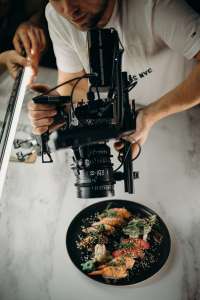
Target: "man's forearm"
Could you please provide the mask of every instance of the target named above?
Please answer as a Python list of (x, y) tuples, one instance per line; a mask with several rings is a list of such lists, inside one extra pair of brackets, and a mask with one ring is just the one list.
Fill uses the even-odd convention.
[(183, 111), (188, 109), (196, 105), (200, 104), (200, 62), (188, 76), (187, 79), (174, 89), (163, 96), (155, 102), (154, 102), (149, 105), (144, 109), (144, 113), (151, 124), (155, 123), (161, 119), (175, 113)]
[(0, 72), (1, 74), (4, 70), (5, 72), (6, 67), (4, 53), (5, 52), (1, 53), (0, 54)]
[(71, 83), (65, 84), (56, 89), (57, 90), (59, 94), (64, 96), (69, 95), (71, 95), (74, 85), (76, 84), (76, 87), (74, 88), (73, 95), (73, 102), (77, 102), (82, 100), (86, 101), (86, 99), (88, 88), (88, 79), (84, 78), (78, 81), (72, 79), (77, 78), (82, 78), (85, 74), (85, 72), (83, 71), (76, 73), (65, 73), (61, 71), (58, 71), (58, 85), (63, 83), (64, 82), (72, 80)]
[[(87, 93), (87, 91), (77, 86), (74, 90), (73, 95), (73, 102), (75, 103), (81, 101), (81, 100), (86, 101)], [(74, 85), (67, 84), (66, 85), (57, 89), (57, 91), (58, 91), (60, 95), (66, 96), (67, 95), (71, 95), (72, 90), (73, 86)]]
[(0, 65), (5, 65), (4, 56), (4, 52), (2, 53), (0, 53)]

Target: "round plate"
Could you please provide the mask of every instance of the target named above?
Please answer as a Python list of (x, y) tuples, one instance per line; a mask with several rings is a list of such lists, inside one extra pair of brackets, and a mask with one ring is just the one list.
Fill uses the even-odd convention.
[[(171, 241), (170, 237), (169, 232), (165, 224), (159, 216), (152, 210), (147, 207), (135, 202), (124, 200), (108, 200), (96, 203), (87, 207), (77, 214), (71, 223), (68, 229), (66, 239), (66, 245), (69, 256), (76, 267), (84, 274), (91, 279), (105, 284), (116, 285), (129, 285), (138, 283), (143, 281), (149, 278), (155, 274), (163, 267), (167, 260), (170, 252), (171, 245)], [(152, 215), (156, 215), (159, 226), (159, 231), (163, 238), (160, 244), (156, 243), (153, 245), (150, 240), (151, 247), (149, 250), (145, 250), (145, 258), (141, 261), (144, 263), (138, 262), (136, 263), (131, 271), (129, 271), (129, 276), (123, 279), (117, 280), (110, 279), (106, 279), (101, 276), (96, 276), (92, 277), (88, 275), (82, 270), (81, 265), (84, 261), (83, 260), (83, 250), (80, 250), (77, 246), (77, 242), (82, 232), (81, 228), (84, 226), (88, 226), (92, 223), (88, 223), (88, 219), (95, 215), (97, 212), (100, 213), (105, 210), (109, 203), (111, 208), (118, 207), (118, 208), (123, 207), (135, 214), (141, 217), (148, 217)], [(145, 264), (143, 261), (144, 259), (149, 261), (152, 263)]]

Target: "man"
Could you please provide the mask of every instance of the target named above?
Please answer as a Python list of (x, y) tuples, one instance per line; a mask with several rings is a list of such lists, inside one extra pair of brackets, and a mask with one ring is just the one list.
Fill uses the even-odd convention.
[[(83, 1), (63, 0), (50, 0), (46, 12), (50, 35), (53, 43), (58, 69), (58, 83), (80, 76), (89, 71), (86, 37), (86, 30), (95, 27), (114, 27), (118, 32), (121, 41), (125, 49), (123, 59), (123, 70), (127, 71), (138, 84), (130, 95), (139, 103), (146, 106), (138, 113), (136, 132), (125, 138), (132, 142), (144, 143), (152, 126), (161, 119), (167, 116), (190, 108), (200, 103), (200, 17), (182, 0), (164, 0), (160, 1), (152, 0), (121, 0), (87, 0)], [(53, 118), (56, 113), (55, 108), (30, 103), (29, 111), (34, 133), (40, 134), (49, 129), (54, 130)], [(88, 85), (87, 80), (83, 80), (77, 85), (76, 94), (77, 99), (85, 98)], [(66, 95), (70, 93), (72, 85), (68, 84), (56, 90), (62, 95)], [(133, 143), (133, 155), (137, 151)], [(120, 148), (122, 144), (118, 143), (115, 147)]]

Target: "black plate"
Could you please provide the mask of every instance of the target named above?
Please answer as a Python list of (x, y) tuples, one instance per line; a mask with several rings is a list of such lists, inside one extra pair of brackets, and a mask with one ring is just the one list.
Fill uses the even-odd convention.
[[(96, 203), (87, 207), (80, 212), (75, 217), (72, 221), (68, 229), (66, 239), (66, 245), (69, 256), (76, 267), (84, 274), (91, 279), (105, 284), (116, 285), (126, 285), (135, 284), (143, 281), (157, 273), (164, 265), (168, 258), (170, 251), (171, 245), (171, 241), (170, 237), (169, 232), (165, 224), (159, 216), (152, 210), (147, 207), (135, 202), (124, 200), (108, 200)], [(92, 277), (86, 274), (81, 268), (81, 263), (83, 263), (83, 250), (78, 249), (77, 246), (76, 241), (79, 240), (79, 236), (82, 232), (80, 227), (89, 225), (90, 223), (87, 224), (87, 218), (94, 216), (96, 212), (101, 212), (107, 207), (108, 203), (111, 203), (110, 208), (119, 207), (126, 207), (129, 211), (142, 217), (148, 217), (152, 215), (156, 215), (159, 224), (160, 232), (163, 237), (162, 241), (159, 246), (155, 242), (155, 246), (151, 244), (151, 249), (146, 251), (144, 259), (151, 261), (152, 254), (154, 258), (154, 262), (147, 266), (147, 267), (142, 264), (137, 262), (132, 270), (133, 271), (129, 271), (129, 276), (123, 279), (117, 280), (105, 279), (101, 276)]]

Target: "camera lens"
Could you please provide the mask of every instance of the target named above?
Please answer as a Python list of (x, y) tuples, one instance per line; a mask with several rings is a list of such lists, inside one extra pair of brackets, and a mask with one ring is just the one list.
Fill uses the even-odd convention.
[(77, 194), (78, 198), (92, 198), (103, 197), (114, 196), (114, 187), (115, 181), (113, 177), (113, 170), (111, 160), (112, 155), (110, 153), (110, 149), (105, 143), (103, 144), (98, 143), (96, 144), (84, 145), (79, 148), (79, 159), (76, 158), (76, 166), (73, 167), (76, 177), (76, 181), (75, 185), (77, 188)]

